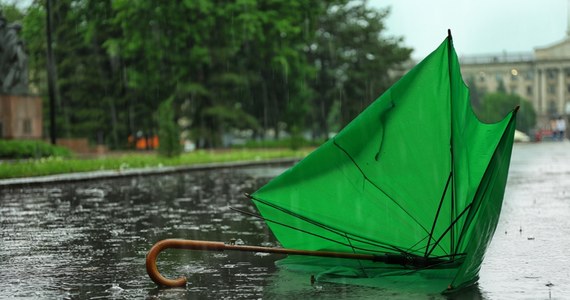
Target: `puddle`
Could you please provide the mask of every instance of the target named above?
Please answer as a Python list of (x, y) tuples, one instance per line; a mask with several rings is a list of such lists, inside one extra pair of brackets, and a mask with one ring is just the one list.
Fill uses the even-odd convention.
[[(158, 266), (162, 273), (169, 278), (187, 276), (189, 283), (185, 289), (159, 289), (147, 276), (144, 261), (146, 253), (155, 241), (168, 238), (181, 238), (242, 243), (249, 245), (279, 246), (263, 222), (230, 210), (230, 206), (255, 213), (255, 208), (243, 194), (250, 193), (283, 171), (283, 167), (254, 168), (203, 171), (180, 174), (96, 181), (91, 182), (0, 190), (0, 297), (57, 298), (75, 299), (80, 298), (102, 299), (111, 298), (132, 299), (151, 298), (248, 299), (252, 298), (275, 299), (291, 298), (394, 299), (422, 298), (445, 299), (440, 295), (417, 295), (360, 287), (325, 283), (312, 286), (308, 277), (277, 269), (274, 263), (283, 256), (258, 253), (209, 253), (169, 250), (160, 254)], [(478, 285), (462, 292), (460, 296), (470, 299), (542, 298), (570, 298), (570, 262), (566, 250), (570, 248), (570, 142), (515, 145), (506, 195), (500, 222), (483, 264)]]

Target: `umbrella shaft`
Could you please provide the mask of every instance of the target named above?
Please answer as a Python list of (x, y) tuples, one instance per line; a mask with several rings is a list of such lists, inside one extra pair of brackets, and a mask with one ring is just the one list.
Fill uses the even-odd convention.
[(444, 260), (436, 259), (437, 260), (416, 256), (411, 256), (396, 254), (375, 255), (319, 251), (304, 250), (255, 246), (250, 246), (227, 244), (220, 242), (192, 240), (174, 239), (168, 239), (157, 242), (149, 251), (146, 258), (146, 264), (147, 272), (153, 281), (159, 285), (170, 287), (176, 287), (185, 286), (187, 278), (181, 277), (173, 280), (163, 277), (159, 272), (156, 264), (156, 260), (160, 252), (168, 248), (192, 250), (211, 251), (231, 251), (254, 252), (272, 253), (288, 255), (296, 255), (338, 258), (367, 260), (389, 264), (407, 265), (415, 267), (424, 267), (440, 263)]

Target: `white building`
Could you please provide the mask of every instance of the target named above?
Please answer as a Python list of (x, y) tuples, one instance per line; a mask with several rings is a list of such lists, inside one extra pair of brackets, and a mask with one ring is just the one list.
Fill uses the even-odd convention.
[(570, 30), (569, 35), (563, 40), (550, 46), (535, 48), (533, 52), (525, 53), (473, 56), (460, 58), (461, 66), (464, 79), (468, 84), (474, 84), (477, 89), (482, 92), (493, 92), (498, 90), (499, 86), (503, 85), (505, 91), (516, 94), (531, 101), (537, 113), (537, 128), (549, 128), (549, 119), (554, 117), (570, 115)]

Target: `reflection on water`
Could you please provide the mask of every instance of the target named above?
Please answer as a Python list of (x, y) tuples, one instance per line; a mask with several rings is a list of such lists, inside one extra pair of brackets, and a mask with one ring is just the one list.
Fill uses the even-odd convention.
[[(191, 298), (253, 298), (276, 299), (290, 298), (397, 299), (421, 298), (434, 299), (445, 298), (440, 295), (419, 295), (361, 287), (322, 283), (311, 285), (308, 276), (276, 268), (274, 262), (284, 256), (233, 252), (196, 252), (177, 250), (164, 251), (159, 258), (159, 268), (165, 276), (172, 278), (183, 275), (189, 278), (187, 288), (158, 289), (148, 277), (144, 265), (145, 254), (155, 241), (167, 238), (179, 238), (226, 241), (239, 238), (249, 245), (276, 246), (276, 240), (262, 221), (233, 211), (230, 207), (255, 212), (254, 207), (242, 194), (254, 190), (283, 171), (284, 167), (256, 167), (237, 169), (193, 172), (184, 174), (95, 181), (77, 184), (59, 184), (0, 191), (0, 298), (26, 297), (33, 298), (155, 298), (168, 299)], [(569, 260), (565, 250), (570, 248), (569, 236), (570, 188), (570, 144), (516, 145), (511, 174), (500, 224), (483, 266), (479, 285), (455, 294), (452, 298), (479, 299), (530, 298), (565, 298), (568, 290)]]
[[(159, 268), (169, 276), (185, 275), (191, 279), (186, 290), (157, 290), (146, 274), (144, 263), (145, 254), (153, 243), (161, 239), (175, 237), (180, 238), (227, 241), (233, 238), (239, 238), (250, 244), (274, 246), (274, 239), (261, 221), (251, 219), (229, 209), (230, 206), (253, 211), (253, 207), (242, 193), (250, 192), (270, 178), (263, 175), (264, 169), (251, 168), (242, 170), (223, 170), (167, 176), (144, 177), (73, 184), (67, 184), (12, 190), (3, 190), (0, 199), (1, 240), (0, 255), (0, 297), (17, 296), (55, 298), (89, 298), (117, 296), (139, 298), (147, 294), (178, 297), (182, 295), (211, 295), (260, 296), (267, 279), (276, 270), (272, 262), (278, 257), (239, 256), (229, 253), (193, 253), (186, 251), (168, 251), (160, 256)], [(283, 168), (266, 168), (269, 175), (274, 177), (275, 171), (282, 172)]]
[[(479, 285), (483, 294), (492, 299), (522, 298), (527, 299), (570, 299), (570, 257), (567, 252), (570, 247), (570, 143), (566, 142), (515, 145), (501, 218), (493, 240), (488, 250), (480, 275)], [(549, 288), (548, 283), (554, 284)]]

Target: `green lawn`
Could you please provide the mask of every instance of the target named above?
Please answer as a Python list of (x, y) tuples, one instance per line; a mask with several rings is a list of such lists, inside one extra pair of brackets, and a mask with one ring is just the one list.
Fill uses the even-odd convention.
[(300, 150), (276, 149), (236, 149), (224, 151), (209, 151), (201, 150), (184, 154), (175, 158), (165, 158), (154, 154), (132, 153), (117, 156), (115, 155), (105, 157), (89, 159), (63, 158), (55, 157), (5, 162), (0, 162), (0, 179), (37, 176), (59, 174), (77, 172), (82, 172), (104, 170), (121, 170), (137, 168), (150, 168), (164, 166), (183, 166), (207, 163), (261, 160), (265, 160), (279, 158), (302, 158), (312, 151), (312, 147)]

